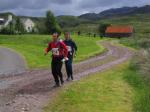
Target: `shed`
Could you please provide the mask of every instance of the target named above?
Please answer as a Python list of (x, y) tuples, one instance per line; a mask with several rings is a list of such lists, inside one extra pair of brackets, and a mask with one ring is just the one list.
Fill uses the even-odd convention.
[(134, 28), (131, 26), (111, 26), (107, 27), (107, 28), (105, 32), (106, 37), (128, 37), (132, 36), (132, 35), (134, 32)]

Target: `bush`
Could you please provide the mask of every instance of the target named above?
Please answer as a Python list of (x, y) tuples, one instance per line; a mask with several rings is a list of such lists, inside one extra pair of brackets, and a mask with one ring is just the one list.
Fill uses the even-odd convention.
[(105, 32), (108, 26), (112, 25), (108, 23), (100, 23), (99, 26), (98, 30), (101, 37), (104, 37), (105, 36)]
[(8, 34), (6, 35), (11, 34), (15, 34), (15, 33), (14, 29), (10, 30), (10, 28), (6, 27), (5, 27), (0, 30), (0, 34)]
[(135, 48), (138, 48), (137, 41), (139, 39), (132, 37), (130, 38), (124, 38), (120, 39), (120, 43), (125, 45), (128, 46)]
[(150, 38), (140, 38), (142, 39), (138, 40), (137, 45), (138, 43), (139, 47), (144, 48), (145, 49), (150, 48)]
[(146, 38), (136, 37), (132, 37), (128, 38), (124, 38), (120, 39), (120, 43), (130, 47), (137, 48), (141, 48), (145, 49), (150, 48), (150, 38)]
[(130, 68), (131, 68), (139, 72), (147, 82), (150, 82), (150, 49), (149, 48), (144, 50), (143, 49), (142, 53), (139, 53), (134, 56), (130, 64)]
[(9, 32), (10, 32), (8, 28), (2, 28), (0, 32), (0, 34), (9, 34)]

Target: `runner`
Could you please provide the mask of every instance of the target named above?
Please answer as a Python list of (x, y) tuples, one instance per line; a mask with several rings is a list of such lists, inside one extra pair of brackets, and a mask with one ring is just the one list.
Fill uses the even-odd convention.
[(67, 46), (68, 50), (68, 56), (69, 60), (65, 62), (66, 69), (68, 78), (67, 79), (68, 82), (71, 78), (73, 81), (73, 72), (72, 67), (73, 57), (75, 57), (77, 49), (76, 43), (71, 39), (70, 34), (71, 33), (67, 32), (65, 34), (65, 38), (64, 42)]
[(52, 37), (52, 43), (51, 41), (48, 45), (48, 48), (46, 48), (45, 53), (46, 56), (50, 50), (51, 52), (52, 50), (52, 61), (51, 65), (52, 73), (54, 77), (56, 85), (55, 86), (55, 87), (59, 87), (60, 85), (60, 81), (62, 86), (64, 82), (63, 77), (63, 75), (61, 71), (63, 62), (62, 63), (63, 58), (63, 56), (65, 61), (69, 59), (67, 57), (68, 53), (67, 46), (62, 42), (64, 41), (60, 41), (59, 36), (57, 33), (54, 33)]

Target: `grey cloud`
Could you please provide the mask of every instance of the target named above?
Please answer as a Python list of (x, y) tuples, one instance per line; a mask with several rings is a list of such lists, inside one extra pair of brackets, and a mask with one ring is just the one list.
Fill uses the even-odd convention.
[(138, 5), (142, 4), (143, 1), (147, 1), (148, 2), (149, 1), (150, 3), (150, 0), (87, 0), (87, 2), (85, 2), (82, 0), (80, 0), (79, 7), (79, 8), (83, 9), (84, 8), (90, 9), (90, 8), (105, 7), (113, 7), (113, 6), (117, 7), (124, 6), (131, 6)]
[(0, 0), (0, 8), (1, 12), (3, 10), (15, 9), (20, 8), (31, 9), (35, 9), (46, 8), (51, 5), (56, 4), (63, 5), (68, 4), (72, 2), (72, 0)]
[(58, 4), (67, 4), (72, 3), (72, 0), (49, 0), (52, 2)]

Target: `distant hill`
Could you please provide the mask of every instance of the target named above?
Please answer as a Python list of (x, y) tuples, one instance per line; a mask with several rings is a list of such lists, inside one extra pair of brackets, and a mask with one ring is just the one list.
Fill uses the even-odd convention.
[(126, 15), (133, 12), (135, 10), (139, 8), (136, 7), (121, 7), (123, 8), (119, 8), (106, 10), (98, 14), (99, 16), (99, 18), (109, 17), (114, 16), (122, 15)]
[(142, 14), (149, 13), (150, 15), (150, 5), (146, 5), (142, 7), (140, 7), (136, 9), (132, 12), (130, 13)]
[(88, 19), (83, 19), (76, 16), (71, 16), (67, 15), (69, 16), (57, 16), (56, 18), (58, 22), (62, 28), (65, 27), (73, 27), (77, 26), (82, 23), (84, 24), (88, 23), (92, 23), (94, 22)]
[(82, 19), (93, 20), (97, 20), (99, 18), (99, 14), (93, 13), (85, 13), (87, 14), (80, 15), (79, 18)]
[(67, 26), (65, 27), (75, 26), (79, 25), (80, 21), (78, 18), (79, 17), (73, 16), (59, 16), (58, 15), (57, 20), (61, 27)]
[(94, 13), (90, 13), (84, 14), (79, 16), (79, 18), (92, 20), (96, 20), (104, 18), (112, 17), (117, 16), (124, 16), (133, 14), (150, 13), (150, 5), (146, 5), (142, 7), (129, 7), (115, 8), (106, 10), (99, 13), (98, 14)]

